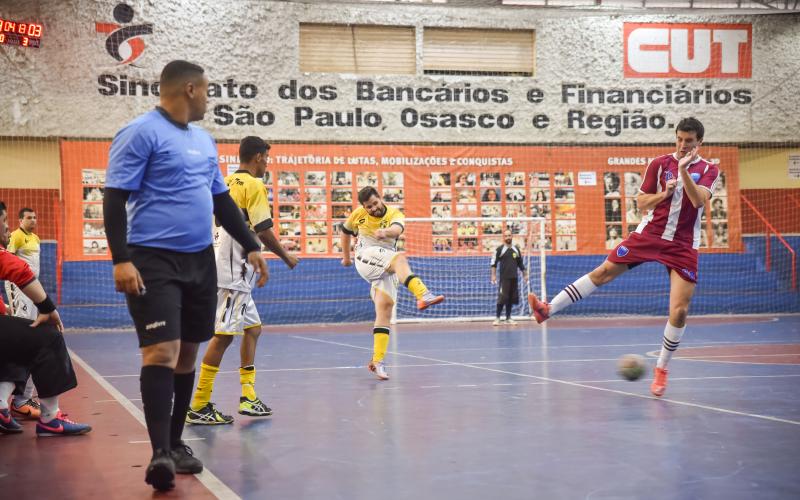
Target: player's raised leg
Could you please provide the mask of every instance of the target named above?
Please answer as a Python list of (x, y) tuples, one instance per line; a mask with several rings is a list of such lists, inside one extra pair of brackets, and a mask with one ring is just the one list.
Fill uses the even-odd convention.
[(373, 300), (375, 305), (376, 317), (373, 330), (373, 342), (374, 346), (372, 359), (368, 366), (370, 370), (374, 372), (379, 379), (384, 380), (390, 379), (385, 368), (384, 359), (388, 347), (390, 335), (390, 324), (392, 311), (394, 304), (394, 299), (392, 294), (373, 284), (372, 292)]
[(668, 372), (667, 366), (672, 356), (677, 349), (686, 327), (686, 320), (690, 303), (693, 296), (696, 284), (681, 277), (680, 273), (670, 270), (670, 302), (669, 319), (665, 327), (662, 346), (654, 372), (654, 379), (651, 385), (652, 394), (659, 397), (663, 395), (666, 389)]
[(400, 282), (402, 282), (417, 299), (417, 305), (418, 309), (422, 310), (432, 305), (438, 304), (444, 301), (444, 295), (436, 295), (429, 291), (425, 284), (417, 275), (413, 274), (407, 259), (401, 254), (397, 254), (393, 259), (387, 270), (392, 273), (396, 274)]
[(587, 297), (599, 287), (610, 282), (630, 268), (627, 264), (620, 264), (605, 260), (602, 264), (589, 273), (578, 279), (561, 290), (550, 303), (541, 302), (533, 292), (528, 295), (528, 300), (534, 317), (538, 323), (542, 323), (558, 312)]

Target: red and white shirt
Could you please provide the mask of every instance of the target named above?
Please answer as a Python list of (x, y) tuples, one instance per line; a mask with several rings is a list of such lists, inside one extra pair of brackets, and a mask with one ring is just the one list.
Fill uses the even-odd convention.
[[(24, 261), (15, 255), (10, 253), (0, 244), (0, 280), (5, 280), (10, 281), (20, 288), (24, 288), (36, 279), (29, 265)], [(0, 299), (0, 315), (6, 314), (5, 304)]]
[[(645, 215), (635, 232), (673, 242), (696, 250), (700, 245), (701, 214), (704, 207), (694, 207), (685, 192), (678, 168), (678, 160), (673, 153), (653, 159), (644, 173), (640, 193), (653, 194), (665, 191), (666, 182), (672, 179), (678, 180), (675, 190), (671, 196), (663, 200)], [(694, 183), (712, 193), (719, 174), (718, 167), (699, 157), (686, 168)]]

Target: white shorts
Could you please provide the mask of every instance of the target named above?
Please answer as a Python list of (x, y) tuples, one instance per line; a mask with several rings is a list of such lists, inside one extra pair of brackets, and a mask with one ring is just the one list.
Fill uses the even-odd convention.
[(397, 254), (395, 251), (385, 248), (374, 246), (365, 248), (356, 254), (355, 266), (357, 271), (361, 277), (371, 284), (370, 296), (374, 299), (376, 291), (384, 293), (390, 297), (394, 303), (397, 300), (398, 280), (395, 274), (386, 271)]
[(35, 320), (38, 315), (38, 310), (33, 301), (24, 294), (19, 287), (10, 282), (6, 281), (5, 287), (13, 317), (17, 317), (31, 320)]
[(215, 323), (215, 334), (222, 335), (242, 335), (245, 329), (261, 325), (261, 320), (252, 297), (251, 293), (247, 292), (232, 290), (219, 287), (218, 292), (217, 309)]

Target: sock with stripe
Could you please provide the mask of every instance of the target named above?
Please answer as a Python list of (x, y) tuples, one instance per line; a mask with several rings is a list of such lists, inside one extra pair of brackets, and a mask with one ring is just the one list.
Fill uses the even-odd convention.
[(241, 391), (241, 396), (253, 401), (257, 399), (257, 396), (254, 387), (255, 383), (256, 371), (254, 364), (239, 368)]
[(672, 326), (668, 321), (665, 327), (662, 346), (658, 360), (656, 365), (658, 368), (665, 369), (675, 351), (678, 347), (681, 339), (685, 331), (685, 326), (680, 328)]
[(590, 280), (588, 273), (571, 284), (566, 286), (562, 291), (557, 294), (550, 304), (550, 316), (580, 300), (587, 297), (597, 289), (597, 286)]
[(388, 347), (390, 333), (390, 329), (387, 327), (374, 327), (373, 331), (374, 351), (372, 361), (377, 362), (383, 361)]
[(425, 285), (420, 278), (413, 274), (411, 274), (405, 280), (404, 284), (418, 300), (423, 298), (422, 297), (429, 291)]
[(197, 411), (203, 408), (210, 401), (213, 390), (214, 380), (220, 368), (202, 363), (197, 385), (190, 407), (192, 410)]

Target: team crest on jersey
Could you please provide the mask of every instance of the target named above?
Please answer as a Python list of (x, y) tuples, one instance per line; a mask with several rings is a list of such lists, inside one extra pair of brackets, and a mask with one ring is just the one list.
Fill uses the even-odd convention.
[(697, 182), (698, 182), (701, 176), (701, 174), (696, 172), (694, 172), (690, 174), (691, 179), (696, 183)]
[(619, 245), (616, 251), (616, 255), (619, 257), (624, 257), (629, 254), (629, 249), (625, 246), (623, 245)]
[(672, 172), (671, 171), (667, 171), (664, 175), (664, 180), (667, 181), (668, 181), (674, 178), (674, 176)]

